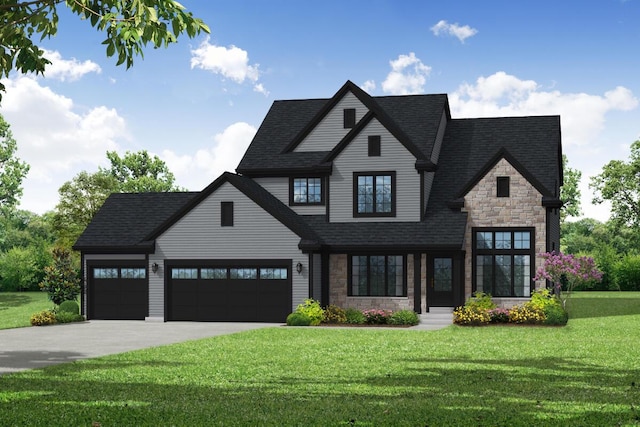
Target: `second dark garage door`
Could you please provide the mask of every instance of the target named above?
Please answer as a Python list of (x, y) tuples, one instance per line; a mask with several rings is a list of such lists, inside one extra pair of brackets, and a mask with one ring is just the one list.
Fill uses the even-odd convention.
[(291, 260), (276, 260), (252, 261), (235, 261), (231, 264), (221, 264), (221, 261), (190, 265), (182, 262), (176, 265), (166, 261), (168, 279), (167, 296), (168, 320), (181, 321), (227, 321), (250, 322), (284, 322), (291, 311)]

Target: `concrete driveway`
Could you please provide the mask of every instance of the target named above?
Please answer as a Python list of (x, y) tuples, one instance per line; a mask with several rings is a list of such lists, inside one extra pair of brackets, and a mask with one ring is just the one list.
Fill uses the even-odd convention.
[(83, 359), (147, 348), (214, 336), (279, 325), (280, 324), (250, 323), (184, 322), (108, 321), (92, 320), (87, 322), (48, 326), (0, 330), (0, 375)]

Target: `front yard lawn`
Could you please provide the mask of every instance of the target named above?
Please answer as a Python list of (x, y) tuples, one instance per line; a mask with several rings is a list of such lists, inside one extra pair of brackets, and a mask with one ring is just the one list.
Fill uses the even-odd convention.
[(566, 327), (450, 327), (439, 331), (321, 328), (270, 328), (133, 352), (0, 377), (0, 419), (4, 425), (50, 426), (55, 425), (95, 426), (215, 426), (291, 425), (302, 426), (595, 426), (640, 425), (640, 293), (581, 293), (569, 299), (571, 319)]
[(30, 326), (30, 318), (33, 313), (52, 308), (55, 305), (49, 300), (47, 292), (0, 292), (0, 329), (6, 329)]

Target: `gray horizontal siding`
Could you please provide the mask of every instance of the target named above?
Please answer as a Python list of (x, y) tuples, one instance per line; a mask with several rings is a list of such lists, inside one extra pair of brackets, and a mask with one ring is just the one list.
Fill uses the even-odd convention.
[(350, 129), (344, 129), (343, 114), (343, 109), (356, 108), (356, 121), (357, 123), (369, 110), (359, 101), (357, 97), (349, 91), (320, 122), (295, 149), (295, 151), (329, 151), (333, 149), (343, 137), (347, 134)]
[(261, 178), (255, 178), (254, 180), (273, 195), (297, 213), (303, 215), (322, 215), (326, 214), (326, 207), (323, 205), (312, 205), (308, 206), (300, 205), (295, 205), (289, 206), (289, 189), (290, 181), (288, 177), (265, 177)]
[[(415, 168), (415, 157), (375, 118), (365, 128), (333, 161), (333, 172), (330, 178), (330, 222), (393, 221), (420, 221), (420, 177)], [(353, 172), (363, 172), (367, 171), (396, 171), (396, 217), (353, 218)], [(381, 135), (381, 156), (372, 158), (368, 156), (368, 135)]]
[[(164, 259), (292, 259), (293, 308), (308, 297), (308, 256), (298, 249), (299, 237), (230, 184), (226, 182), (215, 192), (188, 213), (156, 240), (156, 252), (150, 256), (150, 262), (156, 262), (162, 267), (157, 274), (150, 274), (150, 312), (154, 317), (160, 313), (164, 316)], [(220, 205), (221, 201), (234, 201), (234, 227), (220, 227)], [(295, 265), (299, 262), (303, 263), (303, 272), (299, 275), (295, 270)]]

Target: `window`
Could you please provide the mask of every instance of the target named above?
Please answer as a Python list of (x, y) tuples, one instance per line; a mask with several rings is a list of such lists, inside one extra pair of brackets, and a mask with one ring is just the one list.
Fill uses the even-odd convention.
[(198, 268), (172, 268), (171, 273), (171, 279), (185, 279), (189, 280), (198, 278)]
[(227, 279), (227, 268), (200, 268), (201, 279), (210, 279), (208, 280), (217, 279)]
[(381, 156), (381, 137), (378, 135), (374, 135), (372, 136), (368, 136), (368, 156), (370, 157), (377, 156)]
[(118, 268), (94, 268), (93, 271), (93, 275), (94, 279), (117, 279), (118, 277)]
[(389, 296), (393, 297), (402, 296), (406, 296), (405, 263), (404, 256), (398, 255), (355, 255), (350, 257), (350, 271), (349, 296)]
[(234, 213), (233, 202), (221, 202), (221, 226), (234, 226)]
[(395, 172), (384, 172), (382, 173), (354, 173), (354, 216), (395, 216)]
[(145, 279), (146, 277), (146, 269), (144, 268), (121, 268), (121, 278), (134, 279)]
[(324, 203), (322, 187), (322, 178), (292, 178), (290, 186), (291, 189), (290, 194), (290, 205), (303, 204), (313, 204), (320, 205)]
[(286, 280), (288, 276), (288, 272), (287, 268), (260, 268), (260, 279), (269, 279), (282, 280)]
[(257, 279), (257, 268), (230, 268), (230, 279)]
[(535, 256), (533, 238), (534, 228), (525, 229), (500, 229), (486, 230), (474, 229), (473, 235), (474, 285), (475, 291), (485, 292), (495, 297), (526, 297), (530, 296), (533, 273), (533, 261)]
[(510, 193), (510, 178), (508, 177), (497, 177), (497, 197), (509, 197)]
[(352, 108), (350, 109), (344, 109), (343, 112), (343, 126), (345, 129), (349, 129), (355, 127), (356, 119), (356, 110)]

